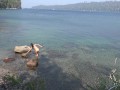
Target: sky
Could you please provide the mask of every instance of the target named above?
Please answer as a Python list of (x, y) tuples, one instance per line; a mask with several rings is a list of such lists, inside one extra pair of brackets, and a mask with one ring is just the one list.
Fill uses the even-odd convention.
[(103, 1), (120, 1), (120, 0), (21, 0), (22, 2), (22, 8), (30, 8), (34, 6), (41, 5), (60, 5), (71, 4), (83, 2), (90, 2), (94, 1), (98, 2)]

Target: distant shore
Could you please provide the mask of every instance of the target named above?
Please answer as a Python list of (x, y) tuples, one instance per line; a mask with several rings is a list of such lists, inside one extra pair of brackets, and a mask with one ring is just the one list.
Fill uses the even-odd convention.
[(115, 12), (120, 12), (120, 1), (107, 1), (103, 2), (92, 2), (88, 3), (86, 2), (73, 4), (61, 5), (42, 5), (31, 7), (34, 9), (42, 9), (57, 10), (66, 10), (79, 11), (83, 11), (98, 12), (112, 12), (110, 11)]

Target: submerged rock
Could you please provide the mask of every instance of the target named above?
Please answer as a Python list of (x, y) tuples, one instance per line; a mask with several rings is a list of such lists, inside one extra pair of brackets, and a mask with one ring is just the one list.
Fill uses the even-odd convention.
[(68, 56), (67, 57), (67, 52), (66, 51), (54, 50), (48, 50), (47, 53), (48, 53), (48, 57), (51, 58), (67, 58)]
[(22, 52), (21, 57), (27, 58), (27, 54), (29, 53), (23, 53)]
[(26, 64), (29, 69), (35, 69), (38, 65), (38, 64), (37, 60), (32, 60), (32, 59), (28, 61), (27, 64)]
[(7, 63), (15, 60), (15, 58), (7, 58), (3, 59), (3, 62)]

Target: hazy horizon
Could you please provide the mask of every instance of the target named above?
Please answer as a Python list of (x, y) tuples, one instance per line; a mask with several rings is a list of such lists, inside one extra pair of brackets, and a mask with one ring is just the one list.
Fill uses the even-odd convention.
[(41, 5), (62, 5), (71, 4), (85, 2), (96, 2), (109, 1), (120, 1), (120, 0), (79, 0), (75, 1), (71, 0), (66, 0), (64, 1), (65, 0), (60, 1), (58, 0), (54, 0), (48, 1), (50, 0), (43, 0), (45, 1), (41, 0), (42, 1), (34, 0), (35, 1), (31, 0), (27, 1), (29, 0), (21, 0), (22, 2), (22, 8), (30, 8), (34, 6)]

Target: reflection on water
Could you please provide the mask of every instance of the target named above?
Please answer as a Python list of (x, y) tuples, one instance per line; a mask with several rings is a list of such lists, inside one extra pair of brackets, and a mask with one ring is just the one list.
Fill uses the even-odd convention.
[[(107, 76), (111, 70), (115, 59), (117, 56), (118, 60), (116, 66), (119, 71), (120, 59), (120, 24), (119, 26), (120, 20), (120, 14), (110, 13), (95, 13), (63, 11), (59, 11), (29, 10), (1, 10), (0, 13), (0, 63), (2, 67), (12, 69), (19, 72), (26, 72), (30, 73), (29, 69), (26, 66), (26, 60), (18, 55), (14, 54), (13, 50), (16, 45), (30, 45), (30, 43), (40, 43), (45, 47), (40, 49), (40, 55), (39, 64), (35, 72), (40, 76), (45, 79), (47, 87), (46, 86), (47, 90), (74, 90), (81, 90), (85, 90), (86, 84), (95, 83), (96, 79), (100, 76)], [(2, 62), (2, 59), (6, 57), (15, 57), (16, 59), (14, 62), (6, 64)]]

